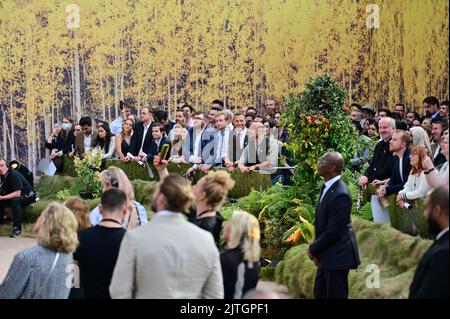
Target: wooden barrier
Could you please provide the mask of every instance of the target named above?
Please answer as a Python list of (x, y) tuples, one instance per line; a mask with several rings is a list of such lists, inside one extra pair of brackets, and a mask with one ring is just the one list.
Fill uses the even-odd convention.
[[(392, 228), (393, 227), (405, 233), (414, 236), (419, 236), (426, 239), (432, 238), (428, 231), (427, 223), (423, 215), (424, 200), (420, 199), (408, 202), (412, 205), (412, 209), (400, 208), (396, 203), (396, 199), (397, 193), (387, 197), (389, 205), (387, 208), (390, 216)], [(371, 196), (376, 194), (376, 188), (370, 184), (364, 195), (364, 200), (370, 202)]]

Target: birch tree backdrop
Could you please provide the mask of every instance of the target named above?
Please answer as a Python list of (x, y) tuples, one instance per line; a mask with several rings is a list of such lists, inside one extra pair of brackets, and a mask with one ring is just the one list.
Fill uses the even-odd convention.
[(291, 93), (297, 93), (309, 77), (327, 72), (344, 85), (348, 92), (349, 100), (391, 107), (398, 101), (404, 102), (409, 109), (419, 109), (423, 98), (428, 94), (446, 99), (449, 86), (448, 59), (448, 1), (442, 0), (128, 0), (0, 0), (0, 156), (9, 159), (18, 159), (33, 169), (40, 158), (45, 155), (43, 144), (53, 125), (63, 115), (76, 119), (85, 114), (110, 121), (117, 116), (119, 100), (123, 99), (138, 108), (144, 105), (174, 110), (179, 100), (187, 100), (198, 109), (206, 108), (213, 99), (219, 98), (234, 106), (260, 106), (269, 95), (281, 99)]

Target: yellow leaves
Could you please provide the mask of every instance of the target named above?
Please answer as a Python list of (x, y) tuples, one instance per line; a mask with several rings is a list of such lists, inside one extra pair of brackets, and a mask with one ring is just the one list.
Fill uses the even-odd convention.
[(258, 217), (258, 221), (261, 221), (266, 210), (268, 206), (267, 204), (266, 207), (265, 205), (259, 214)]

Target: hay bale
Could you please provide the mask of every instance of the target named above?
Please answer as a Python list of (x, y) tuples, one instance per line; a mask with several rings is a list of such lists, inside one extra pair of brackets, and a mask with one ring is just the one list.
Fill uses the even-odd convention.
[[(356, 270), (351, 270), (349, 276), (349, 298), (355, 299), (386, 298), (407, 298), (416, 267), (421, 258), (430, 245), (431, 241), (408, 235), (386, 225), (382, 225), (360, 219), (354, 217), (353, 226), (357, 239), (361, 262), (360, 267)], [(303, 244), (290, 249), (286, 254), (284, 260), (277, 265), (276, 278), (277, 282), (285, 284), (293, 294), (313, 299), (313, 287), (316, 268), (306, 255), (307, 245)], [(366, 281), (370, 281), (371, 272), (365, 272), (370, 269), (370, 265), (376, 265), (380, 271), (380, 288), (371, 288), (366, 285)]]

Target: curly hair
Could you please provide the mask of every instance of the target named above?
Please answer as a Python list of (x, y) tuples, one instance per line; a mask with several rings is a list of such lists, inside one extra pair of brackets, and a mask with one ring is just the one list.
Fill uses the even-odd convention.
[(71, 253), (76, 250), (78, 243), (77, 231), (78, 223), (74, 215), (70, 209), (63, 205), (56, 202), (51, 202), (41, 214), (40, 218), (43, 218), (43, 223), (37, 235), (37, 243), (51, 250), (64, 253)]
[(216, 211), (220, 209), (227, 196), (229, 191), (234, 187), (235, 183), (230, 174), (221, 170), (216, 171), (211, 171), (205, 176), (201, 179), (203, 181), (202, 190), (205, 192), (207, 200), (207, 204), (213, 207)]

